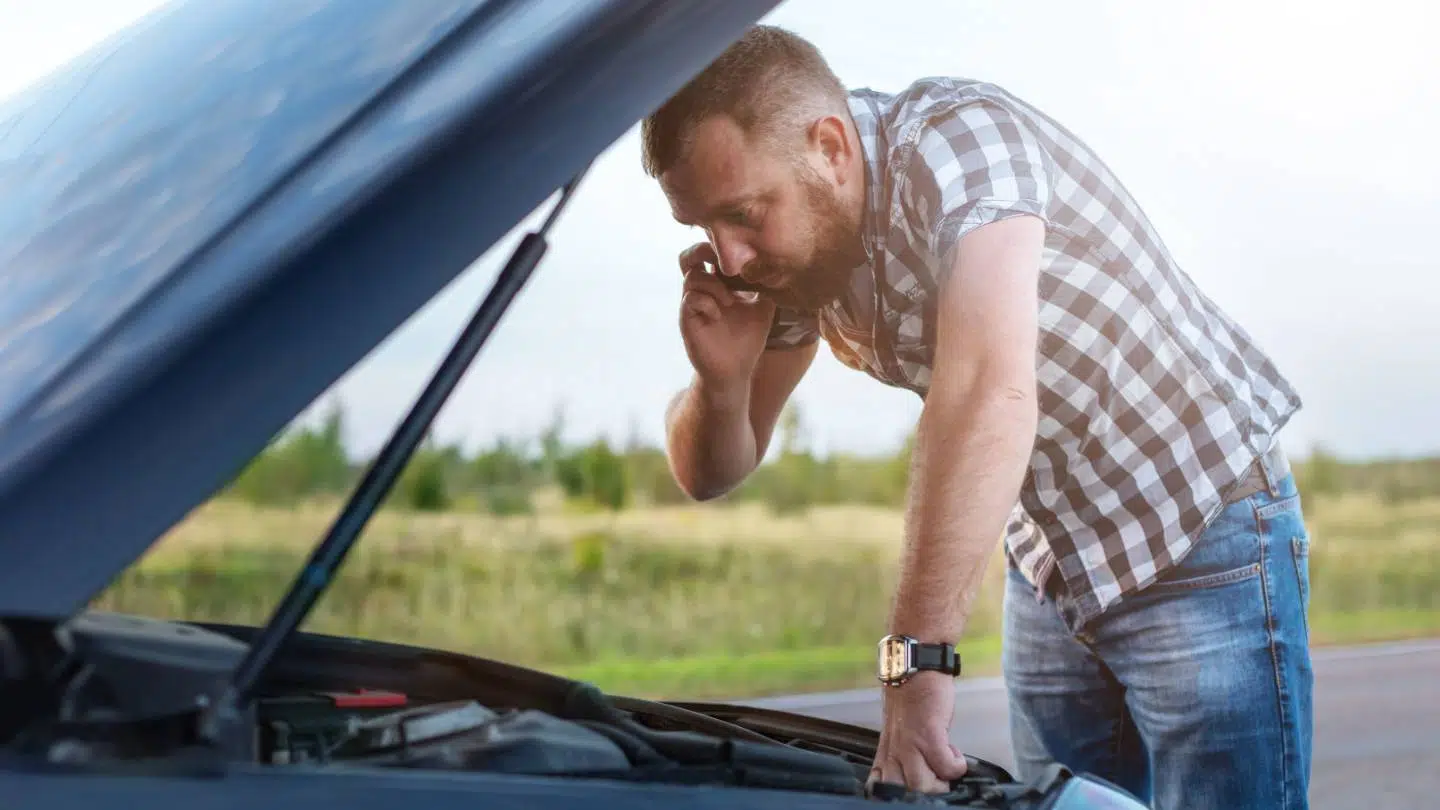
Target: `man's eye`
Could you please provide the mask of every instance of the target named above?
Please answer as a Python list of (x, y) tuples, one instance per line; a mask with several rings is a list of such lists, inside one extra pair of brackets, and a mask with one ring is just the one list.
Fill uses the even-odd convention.
[(750, 209), (738, 209), (728, 213), (725, 218), (733, 224), (744, 226), (749, 225), (753, 222), (753, 217)]

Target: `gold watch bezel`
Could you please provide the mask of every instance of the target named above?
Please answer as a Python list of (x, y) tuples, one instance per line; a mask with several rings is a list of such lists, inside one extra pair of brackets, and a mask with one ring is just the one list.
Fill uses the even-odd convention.
[(877, 679), (883, 684), (889, 686), (898, 686), (904, 683), (918, 671), (915, 660), (915, 649), (918, 642), (913, 638), (898, 634), (889, 634), (881, 638), (877, 645)]

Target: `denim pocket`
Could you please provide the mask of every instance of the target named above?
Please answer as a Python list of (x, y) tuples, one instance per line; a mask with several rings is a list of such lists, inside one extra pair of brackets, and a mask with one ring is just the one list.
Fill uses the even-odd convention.
[(1262, 564), (1255, 562), (1231, 569), (1191, 577), (1163, 578), (1146, 589), (1147, 593), (1158, 594), (1171, 593), (1216, 587), (1253, 578), (1259, 575)]
[(1307, 532), (1302, 531), (1292, 537), (1291, 546), (1295, 574), (1300, 597), (1301, 615), (1307, 642), (1309, 637), (1308, 617), (1310, 602), (1309, 562), (1310, 548), (1310, 539)]
[(1303, 528), (1297, 532), (1291, 535), (1291, 550), (1299, 589), (1303, 605), (1308, 609), (1310, 598), (1309, 563), (1311, 548), (1311, 542), (1308, 532)]
[(1288, 537), (1290, 542), (1291, 558), (1300, 604), (1300, 614), (1305, 635), (1308, 642), (1308, 617), (1311, 592), (1309, 572), (1311, 540), (1297, 496), (1285, 500), (1287, 508), (1276, 516), (1276, 524), (1284, 523), (1274, 527), (1277, 538)]
[(1299, 522), (1303, 526), (1302, 516), (1300, 510), (1300, 495), (1292, 494), (1274, 501), (1255, 507), (1256, 516), (1258, 520), (1269, 522), (1283, 520)]
[[(1282, 496), (1256, 507), (1257, 527), (1268, 537), (1275, 554), (1276, 563), (1288, 564), (1290, 572), (1279, 570), (1287, 565), (1277, 565), (1274, 575), (1293, 581), (1295, 591), (1290, 594), (1277, 594), (1275, 598), (1281, 602), (1295, 599), (1300, 629), (1308, 643), (1308, 616), (1310, 597), (1309, 564), (1310, 552), (1310, 538), (1303, 514), (1301, 497), (1294, 487), (1293, 477), (1287, 477), (1280, 485)], [(1280, 557), (1288, 546), (1289, 558)]]
[(1162, 574), (1145, 592), (1153, 594), (1178, 593), (1233, 584), (1257, 577), (1261, 572), (1263, 558), (1256, 514), (1250, 498), (1228, 505), (1198, 539), (1192, 549), (1173, 567)]

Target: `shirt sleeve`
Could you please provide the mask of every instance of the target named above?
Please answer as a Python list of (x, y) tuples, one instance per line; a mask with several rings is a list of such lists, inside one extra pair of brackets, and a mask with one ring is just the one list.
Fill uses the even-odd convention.
[(947, 270), (952, 264), (954, 250), (962, 237), (984, 224), (1018, 215), (1033, 215), (1044, 219), (1052, 196), (1050, 158), (1026, 122), (1007, 108), (988, 100), (961, 104), (930, 117), (915, 136), (915, 147), (904, 173), (905, 184), (902, 199), (907, 215), (928, 240), (931, 252)]
[(765, 349), (785, 349), (802, 347), (817, 341), (820, 336), (818, 320), (815, 314), (777, 307), (772, 322)]

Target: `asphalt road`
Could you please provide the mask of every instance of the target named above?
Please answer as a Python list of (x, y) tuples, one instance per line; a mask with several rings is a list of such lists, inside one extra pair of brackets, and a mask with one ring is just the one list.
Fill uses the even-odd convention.
[[(1440, 807), (1440, 640), (1318, 649), (1313, 654), (1316, 671), (1316, 714), (1311, 793), (1313, 810), (1384, 810)], [(952, 737), (958, 748), (1013, 769), (1003, 685), (998, 677), (961, 680)], [(770, 706), (875, 727), (880, 718), (878, 689), (792, 696), (746, 701), (752, 705)]]

